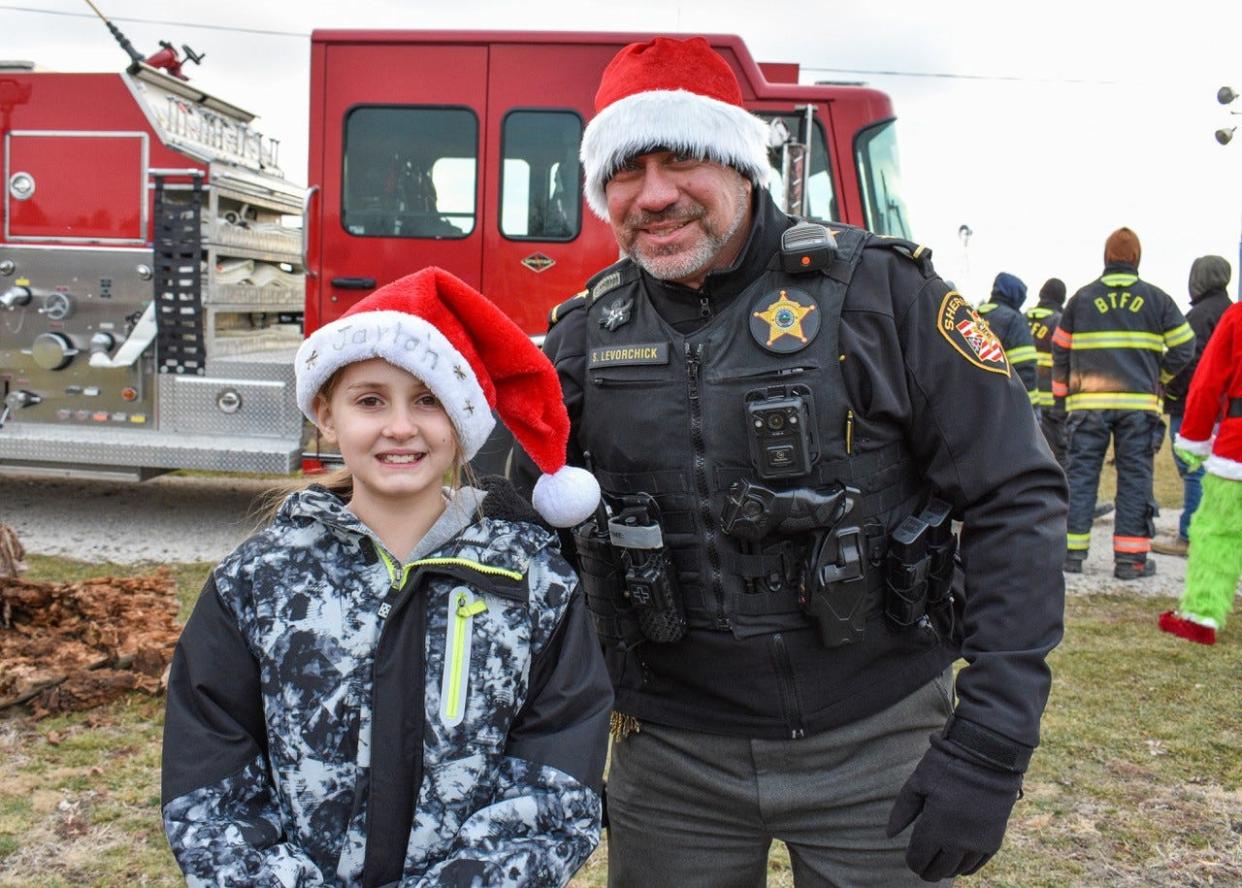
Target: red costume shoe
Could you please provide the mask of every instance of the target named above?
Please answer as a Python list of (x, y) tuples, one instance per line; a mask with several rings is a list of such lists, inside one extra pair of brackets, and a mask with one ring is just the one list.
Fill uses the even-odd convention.
[(1199, 644), (1210, 645), (1216, 644), (1216, 632), (1214, 628), (1200, 624), (1177, 615), (1175, 611), (1167, 611), (1160, 615), (1158, 623), (1161, 630)]

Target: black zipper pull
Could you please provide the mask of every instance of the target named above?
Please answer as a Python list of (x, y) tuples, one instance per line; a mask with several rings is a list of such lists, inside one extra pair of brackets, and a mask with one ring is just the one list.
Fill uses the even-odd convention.
[(710, 299), (707, 295), (700, 295), (700, 317), (704, 319), (710, 318), (712, 314)]
[(699, 400), (699, 366), (701, 355), (702, 345), (696, 346), (686, 342), (685, 352), (689, 382), (689, 395), (692, 400)]

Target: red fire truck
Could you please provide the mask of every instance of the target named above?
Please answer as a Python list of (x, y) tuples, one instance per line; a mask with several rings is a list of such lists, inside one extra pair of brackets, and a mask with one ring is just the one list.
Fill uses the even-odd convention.
[(181, 60), (170, 45), (145, 61), (115, 32), (135, 61), (121, 74), (46, 72), (28, 63), (0, 63), (0, 137), (3, 141), (3, 198), (0, 221), (0, 471), (141, 477), (180, 468), (289, 473), (300, 463), (304, 423), (294, 401), (291, 357), (300, 339), (304, 296), (300, 232), (287, 222), (302, 212), (303, 189), (284, 180), (276, 143), (254, 128), (252, 114), (193, 87), (180, 72)]
[[(0, 238), (0, 379), (8, 405), (0, 435), (0, 471), (27, 468), (147, 473), (182, 467), (284, 472), (297, 467), (303, 429), (292, 399), (291, 357), (300, 335), (330, 321), (375, 287), (429, 264), (445, 267), (489, 295), (533, 337), (544, 333), (547, 312), (618, 255), (610, 230), (584, 207), (577, 149), (602, 69), (620, 47), (653, 35), (616, 33), (316, 31), (311, 40), (310, 134), (307, 200), (280, 176), (273, 146), (254, 132), (247, 113), (138, 62), (124, 75), (56, 75), (0, 69), (0, 127), (5, 145), (3, 229)], [(890, 100), (882, 92), (855, 85), (799, 85), (797, 64), (756, 64), (738, 36), (708, 36), (737, 73), (748, 109), (772, 122), (772, 192), (788, 211), (812, 218), (863, 225), (881, 234), (906, 235)], [(501, 469), (508, 442), (497, 437), (478, 459), (484, 470)], [(281, 219), (304, 211), (301, 248)]]
[[(317, 31), (312, 35), (309, 180), (311, 190), (306, 318), (307, 331), (333, 320), (369, 289), (429, 264), (442, 265), (484, 292), (533, 336), (544, 332), (548, 309), (580, 289), (588, 276), (617, 259), (617, 246), (607, 226), (584, 208), (577, 148), (603, 68), (623, 45), (655, 35), (604, 33)], [(854, 85), (798, 86), (798, 64), (756, 64), (739, 36), (707, 37), (736, 71), (748, 109), (773, 122), (773, 190), (787, 209), (802, 215), (866, 226), (879, 233), (905, 235), (906, 221), (898, 189), (892, 105), (885, 93)]]

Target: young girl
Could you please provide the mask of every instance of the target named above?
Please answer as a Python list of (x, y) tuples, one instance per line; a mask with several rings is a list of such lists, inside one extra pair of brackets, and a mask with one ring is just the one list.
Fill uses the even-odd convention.
[(511, 321), (481, 295), (440, 269), (428, 269), (383, 287), (304, 341), (295, 362), (299, 406), (341, 452), (349, 477), (335, 491), (316, 485), (288, 497), (270, 526), (242, 544), (213, 571), (178, 644), (170, 674), (162, 773), (163, 819), (171, 847), (190, 884), (230, 886), (563, 886), (599, 842), (599, 796), (612, 692), (576, 578), (557, 550), (556, 537), (503, 481), (451, 489), (442, 485), (476, 453), (494, 426), (492, 406), (544, 472), (533, 499), (545, 520), (566, 527), (591, 515), (600, 493), (588, 473), (564, 466), (568, 421), (554, 368)]

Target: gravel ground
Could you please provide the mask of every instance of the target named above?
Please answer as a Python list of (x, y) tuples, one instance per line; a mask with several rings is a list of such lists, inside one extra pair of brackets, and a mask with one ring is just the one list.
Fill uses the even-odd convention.
[[(255, 499), (274, 484), (271, 480), (240, 477), (194, 477), (164, 476), (140, 483), (50, 478), (0, 478), (0, 520), (14, 527), (27, 550), (36, 554), (61, 555), (92, 562), (187, 562), (220, 560), (255, 527), (251, 512)], [(1091, 549), (1082, 575), (1067, 575), (1067, 593), (1077, 594), (1125, 592), (1176, 597), (1180, 592), (1185, 572), (1186, 559), (1154, 555), (1159, 571), (1154, 578), (1122, 583), (1112, 577), (1111, 540), (1114, 517), (1110, 514), (1096, 521)], [(1175, 532), (1179, 511), (1167, 510), (1155, 520), (1160, 537)]]
[(17, 478), (0, 476), (0, 521), (11, 525), (29, 553), (61, 555), (88, 562), (190, 562), (219, 560), (250, 534), (256, 524), (251, 512), (255, 499), (275, 484), (272, 480), (241, 477), (186, 477), (166, 475), (142, 483), (56, 478)]
[[(1114, 512), (1096, 520), (1092, 530), (1092, 540), (1088, 557), (1084, 564), (1084, 574), (1066, 574), (1066, 593), (1072, 595), (1128, 593), (1149, 596), (1180, 597), (1185, 576), (1186, 558), (1153, 554), (1149, 556), (1155, 561), (1157, 568), (1156, 576), (1132, 581), (1120, 581), (1113, 578), (1112, 539), (1114, 528)], [(1165, 509), (1155, 520), (1158, 538), (1166, 539), (1176, 534), (1181, 509)]]

